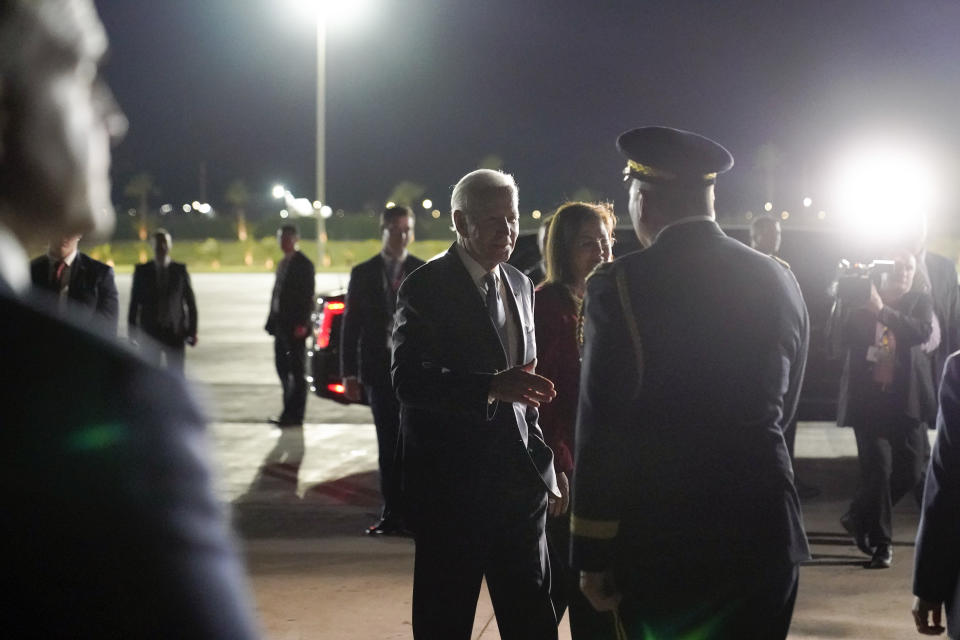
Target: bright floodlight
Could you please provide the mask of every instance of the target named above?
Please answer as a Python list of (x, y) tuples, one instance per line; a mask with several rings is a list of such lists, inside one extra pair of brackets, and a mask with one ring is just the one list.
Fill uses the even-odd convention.
[(934, 174), (929, 161), (914, 149), (875, 145), (850, 154), (839, 164), (836, 173), (834, 208), (838, 217), (849, 227), (859, 232), (892, 239), (908, 233), (917, 226), (918, 220), (930, 213), (935, 205), (936, 191)]
[(322, 20), (327, 23), (351, 23), (361, 21), (363, 15), (369, 11), (371, 3), (369, 0), (287, 0), (296, 18), (306, 20)]
[(768, 212), (772, 210), (773, 208), (773, 204), (769, 201), (764, 204), (764, 210)]
[(330, 218), (333, 212), (332, 208), (328, 205), (323, 205), (320, 209), (320, 213), (323, 218)]
[(396, 205), (396, 203), (392, 201), (388, 201), (386, 204), (386, 208), (394, 208)]
[(803, 205), (805, 208), (809, 208), (812, 204), (813, 203), (812, 198), (806, 196), (803, 200)]
[(283, 198), (286, 192), (286, 188), (282, 185), (278, 184), (272, 188), (272, 196), (277, 199)]
[(433, 205), (433, 204), (432, 200), (428, 199), (424, 199), (422, 202), (422, 207), (425, 209), (431, 209)]

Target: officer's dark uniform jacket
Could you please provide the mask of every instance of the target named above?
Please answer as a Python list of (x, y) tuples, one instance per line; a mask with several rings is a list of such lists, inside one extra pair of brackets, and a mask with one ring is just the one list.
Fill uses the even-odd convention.
[(705, 566), (742, 557), (744, 562), (794, 564), (809, 557), (790, 460), (782, 432), (796, 411), (808, 345), (808, 314), (796, 281), (790, 269), (726, 236), (712, 220), (695, 220), (666, 227), (651, 247), (602, 266), (588, 279), (584, 324), (585, 338), (578, 420), (572, 525), (572, 562), (580, 570), (614, 569), (619, 585), (629, 587), (629, 580), (650, 579), (650, 573), (630, 571), (639, 566)]

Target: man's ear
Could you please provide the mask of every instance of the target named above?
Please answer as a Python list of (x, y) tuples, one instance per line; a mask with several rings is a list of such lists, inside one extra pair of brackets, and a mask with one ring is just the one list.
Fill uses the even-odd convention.
[(462, 210), (454, 210), (453, 214), (453, 218), (455, 229), (460, 236), (465, 237), (468, 235), (468, 231), (466, 215)]

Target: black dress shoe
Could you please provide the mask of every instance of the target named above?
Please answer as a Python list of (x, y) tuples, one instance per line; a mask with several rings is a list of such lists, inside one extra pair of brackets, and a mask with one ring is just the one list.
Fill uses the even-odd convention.
[(888, 544), (879, 544), (876, 548), (870, 560), (866, 563), (865, 567), (869, 569), (882, 569), (891, 568), (893, 556), (892, 546)]
[(858, 549), (865, 554), (873, 557), (875, 549), (868, 544), (866, 533), (859, 528), (858, 524), (852, 514), (849, 511), (840, 518), (840, 523), (844, 528), (853, 538)]

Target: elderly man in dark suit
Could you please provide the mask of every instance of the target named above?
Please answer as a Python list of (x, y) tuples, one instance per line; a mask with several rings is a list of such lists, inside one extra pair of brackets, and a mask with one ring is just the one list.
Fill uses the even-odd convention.
[(533, 319), (534, 288), (529, 278), (507, 264), (518, 234), (518, 195), (513, 177), (496, 171), (478, 170), (463, 177), (452, 191), (451, 208), (458, 239), (445, 254), (413, 272), (400, 287), (394, 335), (393, 382), (401, 403), (404, 512), (416, 538), (412, 628), (417, 639), (470, 639), (481, 581), (485, 576), (502, 638), (533, 640), (556, 638), (556, 619), (549, 595), (550, 574), (544, 530), (547, 502), (560, 496), (550, 453), (537, 422), (537, 407), (555, 396), (552, 382), (533, 373), (536, 349)]
[(364, 531), (371, 535), (405, 533), (398, 502), (400, 486), (398, 446), (399, 440), (399, 405), (390, 379), (391, 339), (398, 289), (404, 278), (425, 262), (406, 251), (413, 237), (415, 218), (412, 210), (404, 205), (385, 208), (381, 215), (382, 248), (379, 253), (351, 270), (341, 331), (341, 371), (346, 397), (353, 402), (361, 401), (361, 384), (372, 410), (377, 436), (379, 453), (380, 485), (384, 502), (380, 520)]
[(268, 419), (272, 423), (284, 427), (303, 426), (307, 393), (305, 374), (306, 362), (306, 339), (309, 333), (312, 312), (314, 308), (315, 274), (314, 265), (298, 248), (299, 232), (295, 225), (289, 224), (281, 227), (276, 235), (284, 256), (277, 265), (276, 276), (265, 330), (274, 337), (275, 349), (275, 365), (283, 389), (283, 411), (278, 417)]
[(46, 254), (31, 261), (31, 280), (34, 286), (58, 295), (65, 310), (79, 308), (86, 310), (86, 315), (77, 317), (93, 318), (109, 332), (116, 336), (118, 321), (118, 295), (113, 268), (80, 252), (78, 246), (81, 235), (73, 234), (51, 240)]
[(725, 235), (714, 220), (714, 186), (716, 175), (732, 167), (733, 159), (722, 146), (697, 134), (663, 127), (645, 127), (621, 134), (617, 146), (628, 159), (629, 213), (645, 249), (599, 267), (588, 281), (584, 307), (584, 349), (577, 430), (571, 525), (573, 566), (580, 570), (581, 589), (597, 609), (612, 611), (623, 637), (786, 638), (797, 592), (799, 562), (809, 557), (784, 431), (796, 409), (808, 345), (808, 315), (797, 283), (789, 268)]
[(159, 364), (162, 356), (167, 366), (183, 373), (185, 344), (197, 345), (197, 310), (195, 298), (186, 265), (171, 260), (172, 237), (163, 229), (158, 229), (154, 234), (154, 260), (144, 264), (137, 265), (134, 272), (128, 315), (128, 334), (134, 341), (139, 341), (144, 355)]
[(939, 393), (940, 403), (937, 425), (937, 435), (930, 465), (927, 471), (920, 525), (917, 533), (916, 542), (913, 589), (914, 596), (913, 615), (919, 632), (928, 636), (944, 632), (942, 609), (946, 604), (947, 614), (947, 630), (950, 638), (960, 638), (960, 519), (960, 402), (960, 353), (955, 353), (946, 362)]
[(62, 235), (109, 232), (115, 220), (109, 197), (110, 141), (122, 135), (126, 123), (97, 70), (108, 42), (91, 0), (0, 0), (0, 253), (0, 404), (3, 408), (0, 543), (7, 551), (0, 584), (4, 597), (2, 627), (7, 637), (68, 638), (255, 638), (258, 634), (251, 615), (243, 572), (212, 485), (206, 454), (203, 417), (178, 376), (156, 369), (119, 346), (109, 334), (102, 334), (30, 296), (28, 261), (22, 245)]

